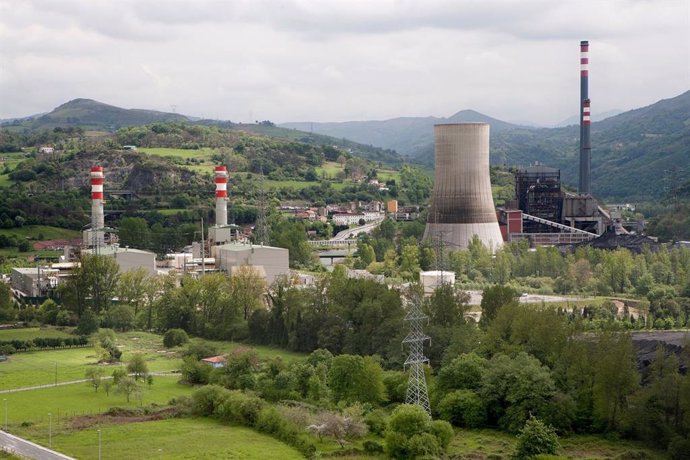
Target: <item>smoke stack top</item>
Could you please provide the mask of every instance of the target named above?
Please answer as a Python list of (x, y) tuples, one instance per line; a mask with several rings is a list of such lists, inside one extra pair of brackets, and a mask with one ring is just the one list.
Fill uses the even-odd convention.
[(104, 206), (103, 202), (104, 196), (103, 186), (104, 182), (104, 168), (100, 166), (93, 166), (90, 170), (91, 198), (92, 202), (92, 207), (91, 226), (92, 230), (101, 229), (104, 227)]
[(580, 51), (581, 77), (588, 77), (589, 57), (588, 58), (589, 46), (589, 41), (581, 41), (580, 46)]
[(215, 188), (216, 206), (216, 226), (227, 226), (227, 196), (228, 198), (227, 190), (228, 174), (227, 167), (223, 165), (219, 165), (214, 168), (216, 189)]

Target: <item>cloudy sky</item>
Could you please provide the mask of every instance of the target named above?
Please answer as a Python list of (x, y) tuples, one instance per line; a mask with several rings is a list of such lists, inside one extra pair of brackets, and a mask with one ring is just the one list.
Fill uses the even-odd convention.
[(275, 122), (385, 119), (400, 116), (449, 116), (462, 109), (474, 109), (496, 118), (552, 124), (577, 114), (579, 87), (579, 40), (590, 39), (590, 90), (593, 112), (637, 108), (690, 90), (690, 0), (677, 0), (119, 0), (0, 0), (0, 119), (45, 112), (75, 97), (89, 98), (126, 108), (145, 108), (243, 122), (268, 119)]

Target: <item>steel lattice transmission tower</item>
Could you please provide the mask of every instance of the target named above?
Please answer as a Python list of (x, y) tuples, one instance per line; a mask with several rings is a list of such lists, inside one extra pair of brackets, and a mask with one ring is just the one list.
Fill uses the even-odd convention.
[(410, 331), (403, 341), (403, 344), (409, 345), (409, 354), (405, 362), (405, 367), (409, 367), (409, 376), (406, 397), (406, 403), (420, 405), (430, 416), (431, 414), (424, 368), (425, 364), (429, 362), (428, 358), (424, 354), (424, 342), (431, 339), (423, 332), (423, 324), (429, 318), (424, 313), (422, 309), (421, 295), (414, 291), (408, 313), (404, 319), (410, 323)]

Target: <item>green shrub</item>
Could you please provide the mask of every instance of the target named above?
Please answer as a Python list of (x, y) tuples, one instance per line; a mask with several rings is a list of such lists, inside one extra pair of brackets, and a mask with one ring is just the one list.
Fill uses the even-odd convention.
[(442, 449), (446, 449), (452, 440), (454, 435), (454, 431), (451, 425), (447, 421), (441, 420), (436, 420), (431, 422), (431, 432), (437, 440), (439, 445)]
[(383, 435), (387, 427), (388, 417), (383, 410), (378, 409), (373, 411), (366, 415), (364, 420), (370, 432), (380, 436)]
[(556, 454), (557, 449), (559, 448), (558, 437), (554, 429), (534, 417), (530, 417), (525, 423), (518, 436), (518, 440), (515, 455), (515, 459), (528, 459), (540, 454)]
[(485, 404), (477, 394), (470, 390), (457, 390), (445, 395), (439, 404), (438, 409), (442, 419), (454, 424), (452, 425), (474, 428), (484, 425), (487, 419), (487, 414)]
[(375, 441), (369, 440), (367, 440), (363, 442), (363, 447), (366, 452), (372, 454), (377, 454), (385, 452), (383, 446), (379, 443)]
[(198, 361), (196, 357), (192, 356), (184, 357), (181, 367), (182, 381), (192, 384), (208, 384), (212, 368), (206, 363)]
[(227, 397), (229, 392), (225, 389), (216, 385), (207, 385), (195, 391), (192, 395), (192, 409), (195, 414), (208, 416), (214, 414), (216, 408), (222, 404)]
[(163, 338), (163, 343), (166, 348), (172, 348), (189, 342), (189, 338), (187, 334), (184, 330), (180, 329), (171, 329), (166, 331)]

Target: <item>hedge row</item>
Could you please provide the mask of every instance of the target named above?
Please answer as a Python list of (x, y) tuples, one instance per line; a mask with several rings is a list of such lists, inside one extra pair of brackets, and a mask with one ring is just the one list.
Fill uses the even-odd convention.
[(297, 449), (308, 458), (312, 458), (316, 451), (313, 441), (285, 417), (275, 408), (267, 404), (259, 397), (236, 390), (229, 390), (216, 385), (206, 385), (192, 394), (192, 409), (195, 414), (214, 417), (226, 423), (235, 423), (250, 427), (276, 438)]
[(33, 339), (25, 340), (16, 339), (12, 340), (0, 341), (0, 351), (5, 354), (12, 354), (10, 353), (32, 350), (39, 350), (63, 348), (83, 347), (88, 345), (89, 341), (87, 336), (72, 337), (54, 338), (50, 337), (46, 338), (42, 337), (38, 337)]

